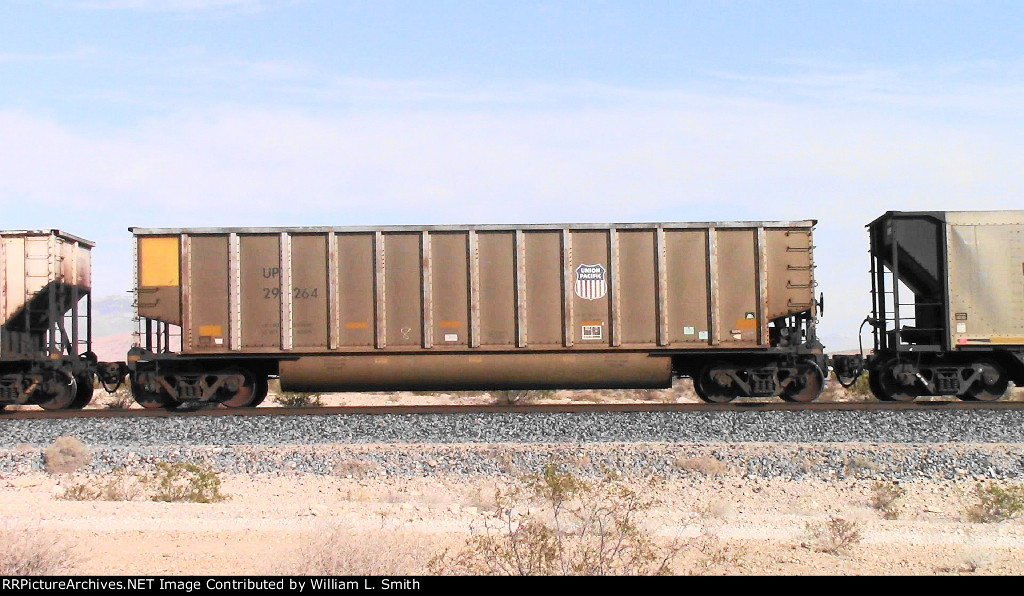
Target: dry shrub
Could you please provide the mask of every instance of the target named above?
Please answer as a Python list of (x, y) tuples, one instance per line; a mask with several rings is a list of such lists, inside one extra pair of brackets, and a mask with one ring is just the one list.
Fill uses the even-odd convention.
[(22, 576), (65, 575), (73, 572), (76, 562), (72, 546), (61, 537), (41, 531), (37, 528), (7, 526), (0, 529), (0, 576)]
[(124, 468), (119, 468), (105, 476), (90, 476), (77, 483), (66, 486), (64, 493), (58, 497), (63, 500), (82, 501), (131, 501), (141, 496), (146, 490), (146, 477), (128, 473)]
[(126, 409), (131, 408), (135, 401), (128, 386), (123, 385), (112, 393), (108, 394), (104, 406), (109, 409)]
[(879, 464), (874, 461), (870, 456), (864, 455), (850, 455), (845, 463), (845, 474), (859, 478), (864, 478), (872, 476), (879, 472), (880, 468)]
[(1003, 487), (993, 481), (986, 484), (978, 483), (975, 488), (975, 502), (969, 505), (965, 513), (968, 520), (972, 522), (983, 523), (1001, 522), (1018, 516), (1024, 511), (1024, 486), (1015, 486)]
[(744, 564), (744, 557), (750, 553), (745, 548), (727, 544), (718, 536), (706, 527), (698, 537), (690, 541), (687, 545), (693, 557), (687, 569), (688, 575), (716, 575), (733, 573), (737, 568), (742, 568)]
[(896, 502), (905, 495), (906, 490), (895, 482), (874, 482), (872, 486), (872, 492), (870, 500), (871, 507), (883, 513), (884, 519), (892, 520), (898, 518), (899, 512), (898, 506)]
[(92, 456), (88, 448), (77, 438), (70, 436), (61, 436), (56, 438), (52, 444), (44, 450), (44, 458), (46, 470), (50, 473), (67, 473), (75, 471), (90, 464), (92, 460)]
[(858, 522), (850, 521), (831, 515), (827, 522), (819, 523), (808, 523), (806, 528), (813, 542), (805, 545), (819, 552), (836, 555), (848, 550), (861, 541), (863, 537)]
[(677, 467), (682, 470), (699, 473), (704, 475), (717, 477), (723, 475), (727, 472), (728, 466), (720, 460), (710, 455), (694, 456), (682, 458), (678, 458), (676, 462)]
[(189, 462), (170, 463), (166, 462), (157, 462), (157, 472), (153, 480), (155, 491), (151, 498), (153, 501), (211, 503), (224, 500), (228, 497), (220, 492), (221, 482), (218, 473), (206, 464), (196, 464)]
[(345, 458), (337, 460), (332, 467), (332, 476), (348, 477), (357, 479), (361, 479), (380, 470), (380, 465), (377, 461), (355, 458)]
[(842, 402), (854, 402), (875, 401), (876, 399), (870, 388), (868, 374), (865, 370), (857, 379), (853, 385), (844, 389), (836, 389), (834, 393), (833, 401)]
[(296, 392), (282, 392), (273, 400), (277, 403), (284, 407), (290, 408), (319, 407), (323, 405), (320, 393)]
[(496, 390), (489, 392), (496, 404), (503, 405), (519, 405), (531, 403), (551, 398), (557, 393), (553, 390)]
[(284, 563), (277, 572), (288, 575), (321, 576), (393, 576), (425, 575), (430, 549), (424, 540), (398, 533), (366, 533), (339, 526), (331, 526), (321, 529), (305, 541), (304, 545), (294, 554), (293, 560)]
[[(462, 550), (453, 554), (446, 551), (432, 560), (431, 571), (443, 574), (506, 575), (659, 575), (672, 573), (671, 564), (680, 547), (674, 544), (663, 546), (643, 528), (644, 517), (658, 501), (642, 496), (609, 472), (597, 483), (590, 483), (548, 464), (542, 474), (525, 477), (497, 495), (496, 522), (485, 524), (482, 534), (473, 535)], [(524, 515), (519, 512), (521, 507), (529, 507)]]

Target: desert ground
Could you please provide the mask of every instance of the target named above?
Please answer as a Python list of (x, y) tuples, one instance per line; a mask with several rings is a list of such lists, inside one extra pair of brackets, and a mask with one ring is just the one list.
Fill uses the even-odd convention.
[[(61, 566), (50, 572), (113, 575), (298, 574), (415, 575), (441, 572), (430, 561), (447, 549), (451, 555), (462, 551), (471, 535), (502, 533), (504, 520), (496, 495), (507, 486), (507, 479), (483, 477), (369, 478), (346, 476), (291, 475), (285, 472), (257, 477), (225, 476), (220, 490), (228, 498), (216, 503), (152, 502), (139, 498), (129, 501), (72, 501), (60, 499), (70, 485), (103, 479), (78, 475), (30, 474), (0, 479), (0, 499), (6, 531), (48, 540), (48, 549), (62, 551)], [(1017, 519), (988, 523), (967, 521), (975, 483), (919, 482), (905, 484), (891, 516), (873, 504), (877, 481), (848, 479), (842, 481), (745, 479), (726, 470), (708, 469), (683, 478), (650, 486), (637, 479), (632, 487), (655, 492), (660, 502), (645, 511), (641, 526), (657, 541), (674, 551), (670, 570), (676, 574), (1014, 574), (1024, 573), (1024, 523)], [(857, 536), (847, 542), (827, 529), (834, 519), (843, 519)], [(520, 516), (538, 513), (526, 505)]]
[[(51, 473), (28, 469), (0, 475), (0, 524), (6, 561), (22, 552), (41, 552), (49, 567), (36, 567), (29, 572), (117, 575), (275, 574), (402, 575), (487, 572), (455, 562), (482, 558), (479, 538), (492, 537), (491, 548), (530, 519), (551, 520), (544, 501), (511, 500), (506, 496), (536, 469), (477, 476), (439, 472), (419, 477), (399, 477), (340, 467), (327, 475), (303, 474), (286, 468), (253, 476), (219, 474), (219, 502), (153, 502), (140, 474)], [(900, 575), (909, 574), (1024, 574), (1024, 521), (1016, 517), (1000, 521), (977, 521), (981, 478), (912, 481), (899, 484), (875, 476), (795, 479), (746, 477), (741, 470), (709, 458), (681, 463), (686, 472), (671, 478), (631, 477), (587, 478), (596, 492), (576, 494), (571, 501), (585, 512), (604, 502), (596, 489), (626, 489), (635, 499), (637, 534), (654, 546), (650, 559), (662, 560), (672, 574)], [(82, 487), (116, 487), (119, 501), (97, 496), (69, 499)], [(422, 396), (363, 396), (361, 403), (377, 400), (430, 402)], [(635, 564), (616, 572), (646, 572), (656, 568)], [(660, 394), (645, 398), (678, 400), (683, 397)], [(329, 398), (352, 404), (353, 396)]]

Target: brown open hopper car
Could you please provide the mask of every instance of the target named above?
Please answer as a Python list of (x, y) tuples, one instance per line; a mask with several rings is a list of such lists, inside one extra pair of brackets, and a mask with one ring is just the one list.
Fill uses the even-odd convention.
[(668, 387), (674, 376), (693, 376), (699, 394), (710, 401), (727, 401), (738, 396), (778, 396), (795, 401), (812, 401), (821, 391), (827, 369), (815, 332), (813, 221), (585, 225), (392, 226), (386, 227), (133, 229), (137, 251), (137, 308), (141, 323), (140, 345), (128, 357), (134, 393), (145, 406), (170, 408), (183, 401), (219, 401), (235, 406), (253, 406), (266, 396), (268, 376), (279, 375), (283, 389), (316, 391)]

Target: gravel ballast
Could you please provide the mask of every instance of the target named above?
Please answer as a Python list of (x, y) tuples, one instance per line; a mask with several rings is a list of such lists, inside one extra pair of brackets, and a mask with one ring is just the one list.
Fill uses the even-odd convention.
[(535, 471), (552, 462), (582, 474), (598, 474), (610, 468), (629, 475), (657, 473), (668, 476), (727, 471), (755, 477), (821, 478), (875, 477), (899, 480), (978, 478), (1018, 479), (1024, 477), (1024, 413), (1013, 410), (924, 410), (916, 411), (786, 411), (556, 414), (548, 413), (285, 416), (210, 416), (0, 421), (2, 431), (0, 473), (26, 473), (43, 469), (42, 450), (59, 436), (75, 436), (91, 449), (93, 461), (85, 471), (102, 472), (121, 467), (147, 467), (158, 461), (203, 461), (226, 473), (299, 473), (367, 476), (455, 474), (509, 475)]

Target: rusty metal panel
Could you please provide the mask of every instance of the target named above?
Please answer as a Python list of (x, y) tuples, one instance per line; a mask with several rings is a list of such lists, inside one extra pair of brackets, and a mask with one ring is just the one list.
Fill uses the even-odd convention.
[(668, 337), (669, 344), (710, 344), (709, 312), (710, 308), (708, 230), (691, 230), (665, 229), (666, 269)]
[(328, 313), (329, 292), (328, 287), (328, 237), (324, 234), (291, 235), (291, 284), (292, 312), (292, 336), (295, 349), (327, 349), (329, 324)]
[(414, 355), (336, 355), (303, 357), (295, 361), (283, 361), (280, 366), (282, 389), (288, 391), (330, 391), (539, 389), (558, 388), (665, 388), (671, 386), (671, 358), (632, 352), (546, 353), (502, 353), (473, 354), (429, 353)]
[(280, 235), (279, 255), (280, 271), (280, 349), (285, 350), (291, 350), (293, 346), (293, 300), (291, 290), (293, 286), (292, 280), (291, 247), (291, 234), (283, 231)]
[(515, 234), (506, 232), (477, 233), (480, 268), (480, 313), (481, 345), (486, 346), (513, 346), (516, 342), (516, 307)]
[(241, 350), (241, 280), (240, 245), (238, 233), (230, 233), (228, 237), (229, 295), (228, 294), (230, 327), (229, 336), (229, 350)]
[(422, 347), (427, 348), (433, 347), (433, 298), (432, 275), (432, 265), (433, 261), (431, 243), (432, 238), (430, 232), (422, 231), (420, 235), (420, 272), (421, 294), (421, 311), (420, 316)]
[(385, 245), (383, 233), (379, 231), (374, 234), (374, 251), (373, 255), (374, 271), (374, 312), (375, 346), (380, 349), (386, 347), (387, 340), (386, 277)]
[(757, 317), (759, 301), (757, 253), (755, 243), (757, 230), (717, 230), (718, 253), (717, 258), (719, 288), (718, 311), (720, 318), (720, 343), (731, 343), (756, 344), (759, 326)]
[(611, 303), (609, 297), (610, 269), (610, 259), (609, 234), (601, 231), (574, 231), (572, 235), (572, 246), (571, 261), (567, 269), (571, 270), (570, 289), (572, 296), (572, 327), (574, 339), (582, 345), (610, 345), (610, 335)]
[(338, 285), (340, 326), (339, 333), (339, 343), (341, 347), (369, 347), (374, 345), (375, 329), (375, 246), (373, 234), (338, 234), (337, 238), (338, 250)]
[(422, 346), (422, 322), (421, 233), (390, 233), (383, 236), (384, 252), (384, 291), (386, 331), (387, 346)]
[(525, 347), (527, 342), (527, 308), (526, 289), (527, 285), (526, 266), (526, 248), (524, 232), (520, 229), (515, 231), (514, 241), (515, 259), (514, 263), (515, 271), (515, 307), (516, 347)]
[(796, 311), (812, 308), (814, 301), (813, 259), (810, 230), (801, 229), (771, 229), (764, 232), (767, 251), (766, 268), (767, 282), (767, 302), (765, 318), (767, 321), (788, 315)]
[(468, 298), (469, 304), (469, 327), (468, 334), (469, 346), (475, 348), (480, 346), (480, 273), (479, 268), (480, 262), (478, 232), (469, 230), (467, 241), (467, 252), (469, 283), (469, 294)]
[(228, 259), (228, 240), (226, 235), (220, 236), (190, 236), (189, 241), (189, 252), (182, 256), (189, 261), (189, 291), (190, 327), (183, 330), (188, 336), (192, 350), (198, 352), (219, 352), (228, 350), (229, 314), (229, 304), (227, 299), (229, 290)]
[(526, 311), (527, 345), (531, 347), (556, 346), (563, 343), (563, 314), (564, 304), (562, 286), (563, 271), (562, 262), (561, 233), (552, 231), (534, 232), (524, 232), (526, 287), (525, 295)]
[(31, 295), (31, 291), (26, 288), (26, 242), (24, 237), (4, 237), (2, 241), (4, 246), (3, 260), (0, 266), (4, 273), (4, 283), (2, 287), (4, 298), (4, 309), (2, 313), (2, 322), (6, 323), (20, 314), (26, 302), (26, 298)]
[(71, 289), (77, 289), (81, 297), (88, 294), (91, 288), (91, 249), (94, 243), (58, 230), (13, 230), (0, 232), (0, 322), (5, 323), (22, 312), (26, 304), (38, 294), (54, 284), (62, 307), (72, 294)]
[(655, 233), (656, 247), (655, 245), (656, 273), (657, 342), (660, 347), (669, 344), (668, 329), (668, 302), (666, 240), (664, 227), (657, 227)]
[(432, 333), (435, 346), (466, 346), (469, 342), (468, 332), (469, 326), (469, 263), (467, 258), (469, 238), (467, 233), (436, 233), (431, 235), (430, 247), (432, 256), (432, 266), (431, 271), (433, 304), (432, 311)]
[(613, 282), (619, 291), (621, 305), (619, 313), (622, 343), (628, 345), (648, 345), (657, 343), (658, 332), (657, 305), (658, 305), (657, 282), (656, 234), (654, 230), (624, 232), (619, 234), (620, 258), (618, 281), (613, 277)]
[(1003, 211), (999, 212), (949, 212), (945, 213), (946, 223), (947, 267), (948, 272), (950, 345), (1024, 345), (1024, 211)]
[[(622, 343), (622, 305), (620, 249), (619, 231), (611, 228), (608, 232), (609, 254), (609, 277), (606, 281), (608, 288), (608, 293), (610, 304), (609, 334), (611, 347), (619, 347)], [(653, 282), (653, 277), (648, 279), (648, 283)]]
[(333, 232), (328, 232), (328, 266), (327, 289), (328, 296), (327, 300), (328, 306), (328, 348), (334, 350), (339, 347), (340, 325), (340, 302), (338, 270), (339, 266), (338, 251), (338, 241), (337, 234)]
[[(240, 270), (241, 342), (244, 349), (262, 348), (279, 349), (281, 340), (282, 271), (280, 253), (281, 238), (277, 235), (240, 235)], [(193, 252), (197, 241), (209, 242), (216, 237), (193, 236)], [(226, 244), (226, 238), (219, 239)], [(221, 295), (220, 300), (226, 303)]]
[[(718, 222), (701, 224), (657, 224), (505, 226), (441, 226), (361, 228), (289, 228), (198, 230), (182, 235), (181, 294), (187, 350), (214, 351), (232, 346), (257, 353), (293, 349), (301, 353), (433, 350), (579, 350), (732, 348), (766, 346), (767, 320), (813, 308), (813, 270), (810, 237), (813, 222)], [(227, 313), (223, 327), (224, 347), (214, 341), (217, 323), (198, 319), (217, 319), (216, 300)], [(138, 239), (174, 238), (169, 230), (137, 230)], [(212, 284), (222, 286), (218, 292), (201, 289)], [(237, 245), (238, 258), (227, 259)]]

